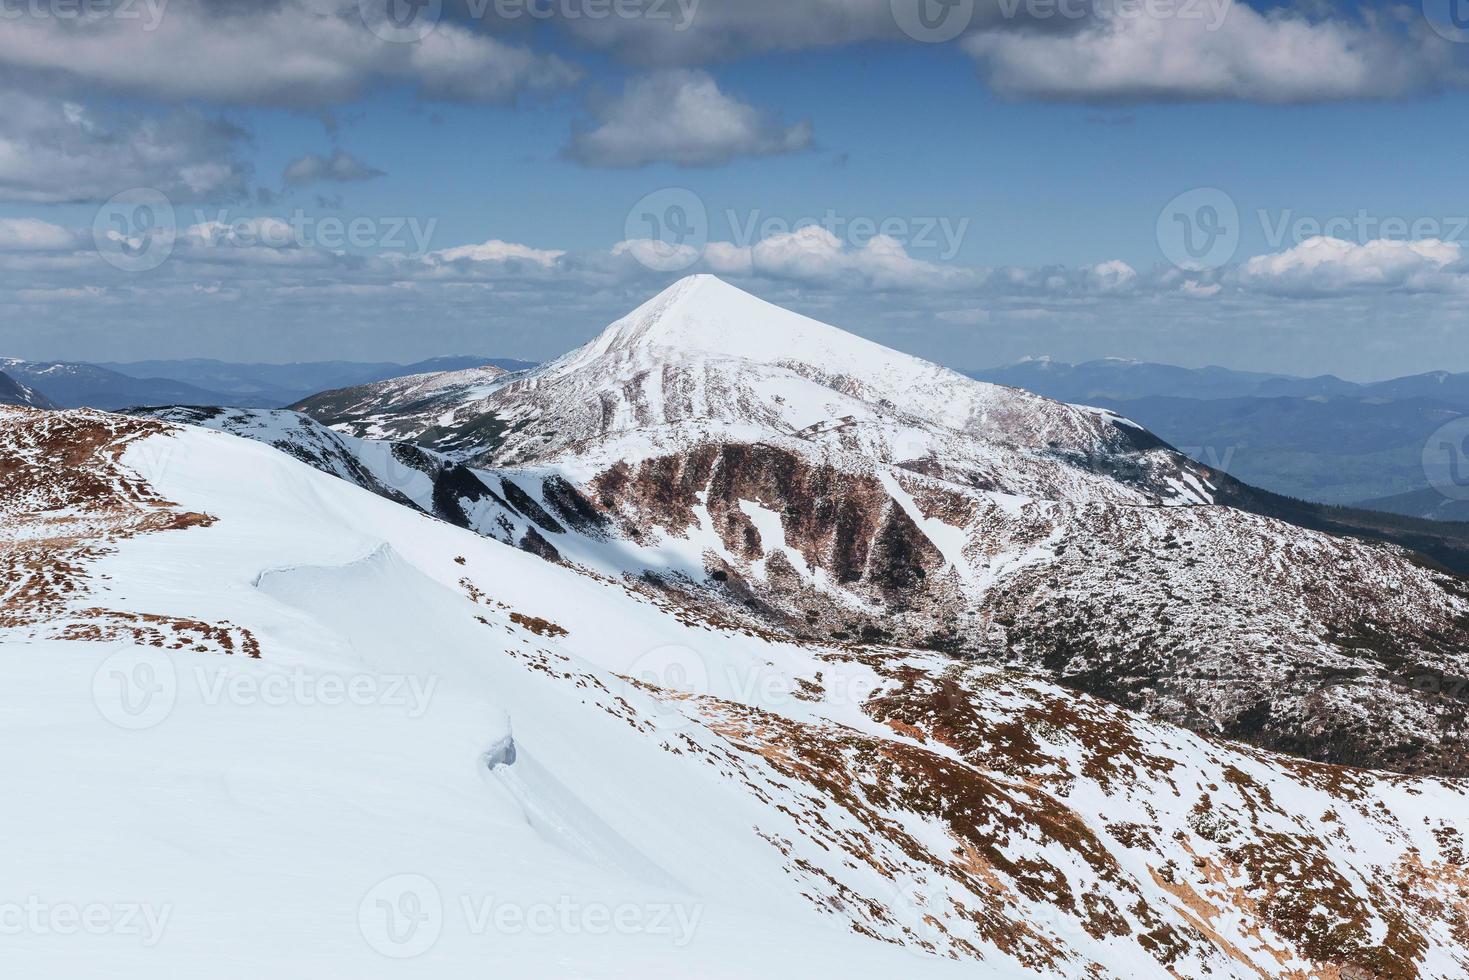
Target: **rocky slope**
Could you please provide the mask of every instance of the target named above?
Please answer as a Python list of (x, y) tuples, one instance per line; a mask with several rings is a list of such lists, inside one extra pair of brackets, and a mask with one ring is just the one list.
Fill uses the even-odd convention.
[(470, 408), (508, 373), (498, 367), (488, 366), (457, 371), (416, 375), (325, 392), (291, 407), (342, 431), (363, 438), (392, 441), (406, 439), (434, 449), (474, 450), (497, 437), (499, 425)]
[[(6, 864), (15, 891), (166, 901), (171, 926), (147, 949), (118, 933), (82, 941), (25, 933), (6, 942), (13, 967), (131, 976), (209, 973), (221, 944), (262, 935), (256, 968), (397, 977), (407, 955), (432, 976), (544, 976), (545, 965), (596, 976), (959, 976), (1309, 978), (1457, 978), (1469, 971), (1469, 793), (1463, 783), (1329, 767), (1189, 732), (1020, 671), (885, 645), (805, 641), (727, 621), (715, 604), (698, 611), (661, 593), (512, 549), (315, 471), (352, 442), (298, 421), (272, 437), (316, 443), (310, 466), (265, 444), (156, 419), (0, 409), (0, 554), (8, 566), (0, 632), (0, 686), (15, 699), (0, 719), (0, 744), (27, 747), (6, 765), (10, 789), (27, 803), (0, 812), (0, 834), (30, 843)], [(544, 929), (474, 926), (475, 898), (548, 913)], [(555, 909), (621, 911), (634, 926), (597, 932)], [(280, 418), (219, 415), (199, 419), (258, 439)], [(471, 471), (551, 505), (562, 495), (484, 471)], [(140, 828), (122, 853), (94, 825), (100, 811), (111, 827)], [(630, 545), (564, 528), (547, 539)], [(1137, 521), (1162, 520), (1179, 508), (1131, 506)], [(502, 495), (520, 521), (554, 519)], [(651, 929), (650, 909), (684, 929)]]
[(36, 390), (17, 381), (6, 374), (0, 372), (0, 404), (7, 405), (48, 409), (57, 407), (51, 400)]
[(323, 420), (361, 435), (389, 435), (446, 450), (448, 462), (432, 464), (439, 489), (424, 510), (598, 574), (626, 578), (689, 605), (805, 641), (902, 644), (940, 651), (965, 661), (1025, 667), (1168, 722), (1321, 761), (1426, 773), (1469, 774), (1469, 594), (1461, 580), (1393, 546), (1333, 536), (1224, 504), (1254, 499), (1231, 480), (1177, 453), (1126, 419), (970, 379), (777, 308), (704, 275), (680, 282), (575, 352), (529, 373), (496, 379), (426, 378), (407, 394), (384, 386), (353, 392), (348, 419), (322, 412)]

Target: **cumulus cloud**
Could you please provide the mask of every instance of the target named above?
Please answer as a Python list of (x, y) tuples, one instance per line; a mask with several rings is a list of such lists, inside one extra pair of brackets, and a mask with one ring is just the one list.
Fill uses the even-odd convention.
[(449, 248), (430, 253), (428, 258), (431, 263), (449, 263), (458, 262), (483, 263), (527, 262), (546, 268), (551, 268), (565, 255), (566, 251), (536, 249), (529, 246), (493, 239), (482, 243)]
[(621, 95), (594, 108), (596, 125), (574, 132), (565, 155), (589, 167), (634, 168), (661, 161), (686, 166), (711, 166), (724, 164), (737, 157), (778, 155), (808, 149), (812, 143), (812, 127), (808, 121), (785, 126), (721, 91), (713, 78), (703, 71), (675, 71), (655, 73), (630, 80)]
[(1368, 290), (1392, 290), (1408, 292), (1441, 292), (1464, 291), (1469, 281), (1462, 263), (1463, 249), (1460, 244), (1432, 239), (1417, 241), (1375, 240), (1362, 244), (1318, 236), (1283, 252), (1251, 258), (1240, 267), (1235, 278), (1242, 287), (1259, 292), (1285, 296), (1329, 296)]
[(1012, 97), (1087, 102), (1129, 102), (1191, 100), (1239, 100), (1269, 103), (1292, 103), (1394, 98), (1466, 83), (1453, 46), (1415, 18), (1399, 24), (1390, 10), (1380, 18), (1358, 20), (1344, 14), (1322, 19), (1283, 9), (1265, 15), (1242, 2), (1222, 2), (1195, 7), (1198, 16), (1183, 16), (1184, 4), (1177, 5), (1173, 16), (1121, 16), (1114, 4), (1103, 8), (1079, 30), (1070, 33), (984, 32), (968, 35), (962, 46), (979, 61), (993, 88)]
[(1139, 277), (1137, 271), (1124, 261), (1112, 260), (1094, 265), (1087, 273), (1089, 281), (1099, 293), (1116, 293), (1129, 291), (1137, 285)]
[(65, 228), (36, 219), (22, 218), (0, 218), (0, 251), (56, 251), (73, 247), (76, 243), (76, 236)]
[(96, 86), (166, 100), (206, 100), (219, 103), (318, 106), (349, 101), (380, 80), (416, 83), (428, 95), (439, 98), (507, 103), (523, 92), (552, 90), (574, 83), (580, 72), (558, 57), (543, 55), (445, 20), (415, 43), (396, 43), (369, 29), (357, 4), (330, 0), (281, 0), (271, 3), (219, 3), (208, 0), (172, 0), (156, 22), (112, 16), (89, 19), (82, 30), (71, 20), (52, 16), (7, 18), (0, 34), (0, 69), (41, 76), (39, 80), (76, 88)]
[(303, 186), (320, 182), (332, 182), (341, 183), (365, 181), (384, 175), (383, 171), (368, 166), (339, 148), (330, 157), (308, 154), (291, 161), (284, 170), (283, 182), (290, 186)]
[(617, 244), (612, 254), (627, 255), (652, 268), (703, 271), (734, 278), (760, 278), (806, 284), (889, 290), (954, 288), (979, 281), (982, 275), (974, 270), (914, 258), (898, 240), (879, 234), (859, 245), (845, 241), (829, 229), (811, 224), (787, 233), (775, 234), (749, 246), (713, 241), (703, 248), (646, 240), (629, 240)]
[(105, 123), (84, 105), (35, 97), (18, 92), (0, 91), (0, 198), (24, 202), (53, 203), (99, 201), (132, 187), (152, 187), (179, 201), (243, 195), (251, 168), (237, 156), (246, 133), (231, 123), (187, 109)]

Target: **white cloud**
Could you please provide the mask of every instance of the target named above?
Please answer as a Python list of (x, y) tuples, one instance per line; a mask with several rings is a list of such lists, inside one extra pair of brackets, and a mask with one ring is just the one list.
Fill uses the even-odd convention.
[(827, 228), (809, 224), (791, 232), (772, 235), (749, 247), (727, 242), (712, 242), (701, 250), (689, 245), (674, 246), (663, 242), (643, 240), (622, 241), (612, 249), (614, 255), (629, 255), (653, 269), (708, 272), (734, 278), (760, 278), (808, 284), (836, 285), (887, 290), (956, 288), (978, 282), (981, 277), (975, 270), (925, 261), (910, 256), (903, 244), (888, 236), (877, 235), (859, 246), (845, 241)]
[(153, 187), (176, 201), (242, 195), (250, 169), (237, 155), (246, 134), (230, 123), (189, 110), (176, 110), (163, 115), (127, 118), (109, 126), (81, 105), (30, 96), (19, 92), (0, 90), (0, 198), (41, 203), (100, 201), (132, 187)]
[(548, 268), (552, 267), (567, 253), (557, 250), (543, 250), (495, 239), (479, 244), (459, 246), (433, 252), (427, 257), (431, 262), (446, 263), (465, 261), (476, 263), (503, 263), (513, 261), (529, 262)]
[(292, 186), (302, 186), (319, 182), (335, 182), (339, 183), (363, 181), (383, 176), (383, 172), (364, 164), (348, 153), (338, 149), (330, 157), (308, 154), (291, 161), (284, 170), (283, 183)]
[(1443, 292), (1464, 290), (1469, 281), (1460, 264), (1464, 252), (1460, 244), (1433, 239), (1418, 241), (1373, 240), (1362, 245), (1334, 238), (1317, 237), (1283, 252), (1251, 258), (1238, 269), (1236, 277), (1241, 286), (1259, 292), (1289, 296), (1328, 296), (1364, 290), (1396, 290), (1408, 292)]
[(630, 80), (620, 96), (593, 109), (597, 125), (574, 133), (565, 153), (571, 158), (590, 167), (630, 168), (663, 161), (686, 166), (719, 166), (737, 157), (777, 155), (808, 149), (813, 142), (810, 122), (801, 122), (787, 127), (765, 116), (758, 110), (723, 93), (710, 75), (700, 71), (665, 71)]
[(1290, 103), (1393, 98), (1465, 83), (1463, 71), (1456, 66), (1454, 46), (1428, 31), (1422, 23), (1394, 24), (1391, 10), (1379, 18), (1357, 21), (1345, 17), (1314, 19), (1290, 10), (1263, 14), (1240, 1), (1212, 10), (1208, 4), (1197, 5), (1198, 17), (1183, 16), (1181, 3), (1173, 16), (1103, 14), (1073, 33), (987, 32), (970, 35), (962, 44), (980, 62), (994, 89), (1014, 97), (1061, 100), (1126, 102), (1184, 100), (1240, 100), (1270, 103)]
[(756, 274), (768, 277), (831, 283), (841, 280), (854, 280), (878, 289), (933, 288), (951, 288), (976, 282), (973, 270), (912, 258), (901, 243), (889, 236), (877, 235), (858, 247), (847, 244), (829, 230), (814, 225), (763, 240), (752, 248), (752, 265)]
[(1089, 283), (1100, 293), (1115, 293), (1129, 291), (1138, 284), (1138, 273), (1127, 263), (1120, 260), (1112, 260), (1094, 265), (1088, 272)]
[(1211, 298), (1219, 294), (1223, 288), (1220, 283), (1201, 283), (1194, 280), (1187, 280), (1180, 285), (1178, 291), (1185, 296), (1204, 299)]
[(202, 100), (233, 104), (323, 105), (349, 101), (381, 80), (414, 82), (433, 97), (507, 103), (522, 92), (555, 89), (574, 83), (579, 72), (557, 57), (541, 55), (444, 20), (416, 44), (392, 43), (367, 28), (356, 4), (330, 0), (290, 0), (256, 5), (211, 3), (206, 0), (172, 0), (154, 25), (118, 17), (97, 18), (80, 29), (71, 21), (55, 17), (8, 17), (0, 34), (0, 66), (16, 74), (41, 72), (68, 83), (169, 100)]
[(22, 218), (0, 218), (0, 251), (59, 251), (74, 247), (76, 243), (76, 236), (65, 228), (36, 219)]

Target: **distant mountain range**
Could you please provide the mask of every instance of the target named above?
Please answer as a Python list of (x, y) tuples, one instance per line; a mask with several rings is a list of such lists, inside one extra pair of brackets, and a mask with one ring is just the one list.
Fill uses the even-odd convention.
[(37, 390), (64, 408), (89, 407), (107, 410), (146, 406), (189, 405), (277, 409), (324, 390), (370, 383), (412, 375), (493, 366), (512, 372), (534, 366), (531, 362), (485, 357), (442, 357), (407, 365), (382, 362), (363, 363), (339, 361), (286, 364), (239, 364), (203, 359), (122, 363), (34, 362), (0, 357), (0, 369), (20, 383)]
[(1451, 403), (1469, 409), (1469, 373), (1434, 372), (1373, 383), (1356, 383), (1330, 375), (1309, 378), (1234, 370), (1215, 366), (1191, 368), (1112, 357), (1074, 365), (1039, 356), (1009, 366), (965, 372), (976, 379), (1018, 387), (1067, 402), (1087, 404), (1103, 400), (1130, 400), (1154, 397), (1174, 397), (1198, 400), (1241, 398), (1350, 398), (1364, 400), (1424, 399)]
[(1113, 358), (1074, 365), (1040, 357), (1005, 367), (969, 372), (970, 377), (1027, 389), (1059, 400), (1108, 408), (1135, 420), (1171, 444), (1249, 484), (1300, 499), (1334, 505), (1349, 505), (1438, 520), (1469, 520), (1469, 503), (1449, 500), (1431, 488), (1422, 466), (1423, 447), (1441, 426), (1469, 412), (1469, 375), (1437, 372), (1373, 383), (1357, 383), (1330, 376), (1306, 378), (1245, 372), (1216, 367), (1193, 369)]

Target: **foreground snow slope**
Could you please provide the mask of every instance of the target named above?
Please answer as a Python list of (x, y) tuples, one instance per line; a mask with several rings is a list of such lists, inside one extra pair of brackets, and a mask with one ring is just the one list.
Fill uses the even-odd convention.
[[(795, 893), (765, 887), (780, 875), (779, 855), (747, 829), (754, 803), (738, 808), (718, 778), (691, 779), (686, 766), (620, 719), (584, 705), (576, 687), (550, 684), (520, 662), (547, 644), (509, 619), (509, 604), (572, 621), (584, 635), (615, 619), (623, 643), (656, 645), (671, 628), (656, 610), (617, 603), (613, 592), (325, 477), (267, 447), (196, 430), (148, 439), (125, 450), (125, 466), (162, 497), (208, 511), (209, 525), (151, 533), (123, 529), (112, 503), (86, 518), (96, 487), (70, 502), (90, 526), (89, 547), (120, 531), (106, 555), (89, 554), (83, 600), (37, 611), (24, 595), (9, 594), (0, 665), (7, 704), (2, 728), (8, 799), (0, 823), (6, 841), (6, 899), (34, 896), (50, 907), (141, 904), (165, 921), (160, 941), (148, 947), (149, 934), (59, 936), (48, 926), (5, 937), (6, 970), (18, 976), (484, 976), (814, 976), (834, 967), (858, 977), (922, 971), (958, 976), (951, 964), (878, 947), (828, 924)], [(379, 954), (399, 952), (374, 902), (383, 897), (397, 911), (428, 892), (409, 874), (431, 880), (444, 906), (433, 950), (406, 964)], [(206, 649), (190, 626), (228, 621), (258, 644), (259, 658)], [(551, 922), (473, 933), (489, 901)], [(476, 607), (456, 581), (470, 576), (494, 583), (505, 607)], [(594, 936), (580, 926), (603, 908), (634, 926)], [(8, 535), (38, 531), (9, 501)], [(648, 697), (630, 689), (620, 695), (647, 711)], [(139, 617), (114, 632), (114, 610)], [(364, 686), (347, 697), (328, 678)], [(491, 755), (514, 764), (492, 772)]]
[[(0, 415), (0, 512), (8, 586), (0, 617), (0, 668), (7, 704), (0, 730), (11, 802), (0, 809), (6, 886), (51, 910), (3, 942), (17, 975), (202, 976), (878, 976), (975, 975), (1076, 977), (1461, 976), (1469, 969), (1469, 884), (1462, 785), (1341, 770), (1240, 749), (1130, 714), (1040, 680), (899, 649), (814, 645), (716, 623), (430, 518), (319, 472), (271, 447), (214, 432), (104, 414), (7, 411)], [(57, 933), (67, 903), (116, 915), (101, 935)]]

